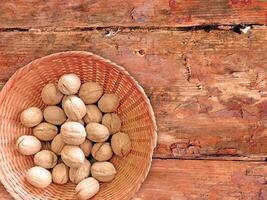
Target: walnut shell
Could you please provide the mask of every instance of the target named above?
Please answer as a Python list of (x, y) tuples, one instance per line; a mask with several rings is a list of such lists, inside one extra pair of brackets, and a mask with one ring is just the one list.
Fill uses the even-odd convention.
[(52, 180), (52, 176), (50, 172), (48, 170), (38, 166), (35, 166), (28, 170), (27, 174), (26, 175), (26, 180), (32, 185), (38, 188), (44, 188), (51, 184)]
[(64, 143), (72, 145), (78, 145), (82, 144), (85, 140), (86, 136), (86, 132), (84, 126), (77, 122), (73, 122), (72, 121), (68, 122), (65, 122), (61, 127), (61, 131), (60, 129), (62, 139)]
[(98, 106), (101, 111), (105, 113), (114, 112), (118, 108), (119, 104), (119, 99), (117, 95), (115, 94), (104, 94), (98, 102)]
[(46, 121), (50, 123), (55, 125), (59, 125), (63, 124), (66, 120), (66, 116), (64, 112), (60, 107), (56, 106), (47, 106), (44, 110), (44, 117)]
[(89, 82), (82, 84), (82, 85), (79, 92), (79, 97), (83, 100), (85, 104), (91, 104), (95, 103), (99, 100), (103, 93), (103, 88), (99, 83), (93, 82)]
[(76, 184), (77, 184), (84, 179), (88, 177), (89, 177), (90, 173), (91, 166), (90, 162), (86, 159), (85, 159), (83, 164), (80, 167), (76, 168), (70, 168), (69, 173), (69, 177), (71, 181), (72, 182)]
[(93, 122), (95, 122), (100, 123), (102, 118), (102, 113), (96, 105), (86, 105), (86, 114), (84, 118), (83, 118), (85, 123), (87, 124)]
[(100, 188), (100, 186), (97, 180), (91, 177), (90, 177), (83, 180), (76, 186), (75, 191), (77, 196), (79, 200), (87, 200), (91, 198), (97, 194)]
[(111, 149), (110, 143), (106, 142), (104, 143), (96, 143), (93, 145), (92, 152), (91, 152), (93, 157), (94, 157), (95, 160), (100, 161), (106, 161), (112, 158), (113, 154), (112, 147)]
[(92, 141), (95, 142), (103, 142), (107, 140), (110, 134), (109, 133), (108, 129), (104, 125), (97, 123), (94, 122), (92, 123), (87, 124), (86, 128), (87, 138)]
[(51, 83), (49, 83), (42, 89), (41, 96), (41, 97), (44, 103), (48, 105), (55, 105), (60, 103), (63, 97), (63, 95), (58, 89), (55, 84)]
[(85, 124), (83, 120), (84, 119), (79, 120), (75, 121), (77, 120), (71, 120), (69, 117), (66, 121), (66, 122), (73, 121), (77, 122), (84, 126)]
[(37, 107), (30, 107), (28, 108), (23, 111), (22, 112), (20, 116), (20, 120), (23, 125), (27, 127), (33, 127), (39, 124), (43, 119), (43, 114), (41, 110)]
[(63, 107), (64, 110), (66, 114), (71, 120), (76, 121), (80, 120), (85, 116), (86, 112), (86, 107), (83, 101), (78, 97), (74, 95), (71, 95), (64, 98), (64, 102), (62, 103)]
[(64, 95), (64, 96), (61, 103), (61, 107), (63, 108), (64, 104), (65, 103), (67, 98), (68, 98), (68, 95)]
[(76, 168), (80, 167), (83, 163), (85, 158), (83, 151), (77, 146), (69, 145), (65, 145), (61, 152), (61, 157), (63, 161), (67, 166), (71, 167)]
[(111, 143), (112, 149), (115, 154), (119, 156), (126, 156), (131, 150), (131, 141), (128, 135), (129, 134), (127, 134), (123, 132), (119, 132), (115, 134), (114, 134), (111, 139)]
[(112, 134), (119, 132), (121, 128), (121, 120), (117, 114), (115, 113), (108, 113), (104, 115), (102, 119), (102, 124), (106, 126), (108, 129), (111, 135)]
[(59, 163), (61, 164), (58, 164), (53, 168), (52, 173), (52, 179), (54, 183), (59, 184), (64, 184), (68, 182), (69, 178), (69, 168), (63, 163)]
[(16, 143), (16, 147), (20, 153), (22, 153), (24, 155), (33, 155), (40, 151), (42, 146), (40, 141), (35, 137), (30, 135), (23, 135), (18, 138)]
[(116, 170), (113, 164), (105, 161), (106, 162), (96, 162), (92, 165), (91, 170), (91, 175), (96, 179), (101, 182), (109, 182), (114, 179), (114, 178), (116, 174)]
[(53, 168), (57, 163), (57, 157), (55, 153), (51, 151), (47, 150), (43, 150), (39, 152), (34, 155), (34, 164), (41, 167), (48, 169)]
[(51, 150), (58, 155), (60, 155), (62, 150), (65, 145), (65, 144), (62, 139), (61, 134), (58, 135), (52, 140), (51, 145)]
[(41, 123), (35, 127), (33, 129), (33, 135), (37, 137), (39, 140), (44, 141), (49, 141), (53, 140), (53, 138), (57, 135), (58, 131), (58, 130), (57, 126), (51, 124), (49, 123), (43, 122)]
[(64, 94), (69, 95), (76, 94), (78, 91), (81, 85), (81, 83), (80, 79), (77, 75), (72, 73), (73, 74), (65, 74), (62, 76), (60, 78), (58, 82), (58, 89)]
[(91, 153), (92, 146), (92, 142), (90, 140), (86, 139), (79, 147), (81, 148), (85, 156), (88, 157)]

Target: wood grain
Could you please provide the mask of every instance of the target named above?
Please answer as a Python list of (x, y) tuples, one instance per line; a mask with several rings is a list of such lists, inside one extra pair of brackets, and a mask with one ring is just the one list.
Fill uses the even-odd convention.
[(214, 159), (255, 160), (265, 160), (267, 151), (266, 141), (267, 137), (266, 121), (267, 117), (267, 75), (266, 71), (267, 61), (267, 45), (267, 28), (255, 28), (247, 34), (242, 35), (229, 31), (212, 31), (208, 34), (204, 31), (166, 31), (126, 30), (116, 33), (103, 30), (67, 32), (0, 32), (0, 82), (5, 83), (16, 70), (34, 59), (56, 52), (71, 50), (81, 50), (90, 51), (109, 59), (125, 67), (144, 87), (154, 109), (159, 129), (159, 139), (154, 158)]
[(255, 163), (223, 161), (196, 161), (174, 160), (154, 160), (152, 168), (148, 178), (134, 200), (201, 200), (218, 200), (264, 200), (267, 196), (267, 185), (266, 187), (267, 169), (265, 163)]
[(40, 0), (24, 1), (15, 0), (11, 1), (1, 1), (0, 6), (1, 11), (0, 16), (0, 28), (30, 29), (68, 29), (98, 27), (123, 26), (134, 27), (138, 26), (145, 27), (180, 27), (204, 25), (217, 24), (267, 24), (267, 2), (263, 0), (228, 0), (212, 1), (190, 0), (140, 0), (134, 1), (116, 0), (110, 1), (98, 0), (71, 0), (67, 1), (61, 0), (38, 1)]
[[(265, 163), (261, 162), (256, 163), (252, 162), (215, 161), (197, 161), (175, 160), (156, 160), (153, 161), (151, 170), (148, 177), (142, 186), (140, 190), (132, 200), (208, 200), (206, 199), (215, 200), (262, 200), (266, 199), (267, 193), (267, 187), (266, 183), (267, 175), (267, 167)], [(12, 199), (3, 186), (0, 186), (1, 199), (10, 200)]]

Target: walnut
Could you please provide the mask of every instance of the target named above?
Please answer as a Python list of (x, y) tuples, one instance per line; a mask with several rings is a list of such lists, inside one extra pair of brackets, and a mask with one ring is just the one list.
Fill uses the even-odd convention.
[(83, 100), (85, 104), (90, 104), (95, 103), (99, 100), (103, 93), (103, 87), (99, 84), (95, 82), (89, 82), (82, 84), (82, 85), (79, 92), (79, 97)]
[(91, 198), (97, 194), (99, 190), (100, 186), (98, 182), (95, 178), (90, 177), (88, 178), (87, 178), (82, 181), (76, 186), (75, 191), (79, 200), (87, 200)]
[(101, 182), (109, 182), (114, 179), (114, 178), (116, 174), (116, 170), (113, 164), (105, 161), (106, 162), (96, 162), (92, 165), (91, 170), (91, 175), (96, 179)]
[(64, 112), (60, 107), (56, 106), (47, 106), (44, 110), (44, 119), (48, 122), (55, 125), (59, 125), (63, 124), (66, 120), (66, 116)]
[(24, 155), (33, 155), (40, 151), (42, 146), (40, 141), (35, 137), (30, 135), (23, 135), (18, 138), (16, 143), (16, 147), (20, 153), (22, 153)]
[(113, 156), (113, 152), (111, 147), (110, 144), (111, 143), (106, 142), (104, 143), (96, 143), (93, 145), (92, 152), (92, 156), (93, 156), (95, 160), (100, 161), (105, 161), (109, 160)]
[(50, 172), (46, 169), (38, 166), (35, 166), (28, 170), (27, 174), (26, 175), (26, 180), (32, 185), (38, 188), (44, 188), (51, 184), (52, 180), (52, 176)]
[(63, 97), (63, 95), (53, 83), (49, 83), (42, 89), (41, 96), (41, 97), (44, 103), (48, 105), (55, 105), (60, 103)]
[(84, 118), (83, 118), (85, 123), (87, 124), (93, 122), (95, 122), (100, 123), (102, 118), (102, 113), (96, 105), (86, 105), (86, 114)]
[(59, 163), (61, 164), (58, 164), (53, 168), (52, 173), (52, 179), (54, 183), (59, 184), (64, 184), (68, 182), (69, 176), (69, 168), (63, 163)]
[(119, 156), (125, 156), (130, 152), (131, 148), (131, 141), (128, 135), (128, 134), (121, 132), (117, 132), (119, 133), (114, 134), (111, 139), (111, 143), (112, 149), (115, 154)]
[(37, 137), (39, 140), (44, 141), (49, 141), (53, 140), (56, 135), (57, 135), (58, 131), (58, 130), (57, 126), (51, 124), (49, 123), (43, 122), (41, 123), (35, 127), (33, 129), (33, 135)]
[(62, 139), (64, 143), (72, 145), (78, 145), (82, 144), (85, 140), (86, 136), (86, 132), (84, 126), (77, 122), (73, 122), (69, 121), (71, 122), (65, 122), (61, 127), (61, 131), (60, 129)]
[(61, 76), (58, 82), (58, 89), (64, 94), (69, 95), (76, 94), (80, 88), (81, 84), (80, 78), (75, 74), (63, 74), (65, 75)]
[(85, 143), (83, 143), (79, 146), (82, 150), (85, 156), (88, 157), (89, 157), (89, 156), (91, 153), (92, 146), (92, 142), (89, 140), (87, 139), (83, 142)]
[(83, 151), (77, 146), (67, 145), (65, 145), (61, 152), (61, 157), (63, 161), (67, 166), (71, 167), (76, 168), (80, 167), (83, 163), (85, 158)]
[(70, 180), (74, 183), (78, 184), (81, 181), (86, 178), (90, 175), (91, 164), (90, 163), (86, 158), (83, 163), (80, 167), (76, 168), (70, 168), (69, 175)]
[(39, 124), (43, 119), (43, 114), (41, 110), (39, 108), (35, 107), (30, 107), (26, 109), (21, 113), (20, 118), (20, 120), (23, 125), (27, 127), (33, 127)]
[(101, 111), (105, 113), (114, 112), (118, 108), (119, 104), (119, 99), (117, 95), (115, 94), (104, 94), (98, 102), (98, 106)]
[(62, 150), (65, 145), (65, 144), (62, 139), (61, 134), (58, 135), (52, 140), (51, 145), (51, 150), (58, 155), (60, 155)]
[(104, 125), (97, 123), (94, 122), (92, 123), (87, 124), (86, 128), (87, 138), (92, 141), (95, 142), (103, 142), (107, 140), (110, 134), (109, 133), (108, 129)]
[(41, 167), (48, 169), (53, 168), (57, 163), (57, 157), (55, 153), (51, 151), (47, 150), (43, 150), (39, 152), (34, 155), (34, 164)]
[(102, 119), (102, 124), (106, 126), (109, 130), (110, 134), (113, 134), (119, 132), (121, 128), (121, 120), (117, 114), (115, 113), (108, 113), (104, 115)]
[(86, 107), (83, 101), (78, 97), (74, 95), (69, 95), (71, 96), (64, 97), (64, 102), (62, 104), (64, 110), (66, 114), (71, 120), (76, 121), (81, 120), (86, 114)]

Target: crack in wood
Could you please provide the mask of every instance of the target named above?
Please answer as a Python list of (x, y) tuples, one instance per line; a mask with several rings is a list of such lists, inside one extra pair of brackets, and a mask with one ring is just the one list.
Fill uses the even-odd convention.
[(185, 69), (186, 67), (187, 76), (186, 80), (189, 82), (190, 82), (191, 76), (191, 69), (189, 65), (188, 66), (187, 58), (184, 54), (183, 57), (185, 58), (183, 58)]
[(250, 157), (242, 156), (244, 157), (240, 156), (231, 157), (225, 156), (218, 156), (210, 157), (212, 156), (203, 157), (205, 156), (195, 158), (189, 157), (167, 157), (153, 156), (153, 160), (188, 160), (203, 161), (219, 161), (223, 162), (227, 161), (232, 162), (251, 162), (256, 163), (258, 162), (263, 163), (267, 162), (266, 160), (260, 158), (256, 159), (251, 159)]
[(240, 110), (240, 114), (241, 118), (244, 118), (244, 113), (242, 107)]
[(188, 39), (185, 45), (182, 55), (183, 64), (186, 70), (186, 79), (189, 83), (190, 81), (192, 76), (191, 69), (188, 63), (186, 53), (187, 55), (187, 49), (193, 37), (193, 32), (191, 31), (192, 33)]
[(99, 26), (77, 27), (71, 27), (57, 28), (53, 27), (37, 28), (33, 28), (27, 27), (23, 28), (15, 27), (0, 27), (0, 32), (69, 32), (67, 31), (79, 32), (95, 31), (96, 30), (101, 31), (103, 30), (108, 32), (110, 30), (130, 31), (134, 30), (155, 31), (159, 30), (172, 31), (184, 31), (182, 32), (191, 31), (202, 31), (202, 30), (208, 33), (213, 30), (227, 30), (232, 31), (241, 34), (245, 28), (245, 27), (249, 27), (253, 28), (254, 26), (259, 27), (266, 27), (266, 25), (264, 24), (229, 24), (209, 24), (211, 25), (206, 25), (186, 26), (182, 27), (168, 26), (162, 26), (164, 27), (158, 26)]

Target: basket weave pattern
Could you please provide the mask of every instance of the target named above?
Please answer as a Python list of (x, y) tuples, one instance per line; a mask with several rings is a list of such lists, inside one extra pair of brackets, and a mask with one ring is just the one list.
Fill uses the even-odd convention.
[(24, 127), (20, 123), (19, 118), (21, 111), (26, 108), (32, 106), (36, 106), (43, 109), (45, 106), (42, 101), (40, 96), (42, 88), (48, 83), (57, 83), (60, 76), (66, 73), (75, 73), (81, 78), (82, 82), (93, 81), (100, 83), (104, 88), (105, 93), (116, 93), (120, 99), (120, 105), (117, 112), (122, 120), (122, 131), (128, 133), (132, 142), (132, 151), (127, 157), (121, 158), (114, 156), (111, 161), (115, 166), (117, 170), (117, 175), (112, 182), (101, 184), (101, 191), (92, 199), (124, 200), (132, 198), (146, 177), (150, 168), (153, 150), (156, 144), (157, 135), (156, 132), (156, 125), (153, 112), (150, 104), (143, 90), (133, 78), (121, 67), (92, 53), (74, 51), (76, 52), (68, 52), (58, 53), (35, 60), (15, 73), (4, 87), (0, 94), (0, 177), (1, 181), (7, 190), (15, 199), (22, 200), (50, 200), (65, 199), (69, 200), (76, 199), (74, 189), (76, 185), (69, 183), (61, 186), (53, 184), (44, 189), (38, 189), (32, 186), (25, 181), (25, 175), (27, 170), (33, 166), (33, 157), (21, 155), (15, 148), (16, 139), (20, 136), (26, 134), (32, 134), (32, 129)]

